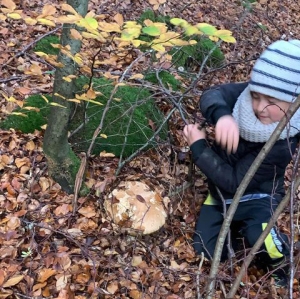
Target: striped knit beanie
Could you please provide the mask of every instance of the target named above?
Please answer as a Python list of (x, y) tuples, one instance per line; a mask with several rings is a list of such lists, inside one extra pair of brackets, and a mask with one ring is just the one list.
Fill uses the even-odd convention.
[(288, 102), (293, 102), (300, 93), (300, 40), (294, 40), (286, 41), (280, 40), (271, 44), (260, 56), (256, 62), (251, 73), (249, 86), (251, 91), (261, 93), (277, 99)]

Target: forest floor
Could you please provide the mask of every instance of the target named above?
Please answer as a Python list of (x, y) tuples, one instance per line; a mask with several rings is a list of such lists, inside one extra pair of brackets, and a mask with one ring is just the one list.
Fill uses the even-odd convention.
[[(123, 168), (117, 180), (140, 180), (160, 188), (162, 195), (170, 199), (166, 201), (167, 223), (156, 233), (143, 236), (132, 236), (112, 223), (108, 217), (103, 206), (103, 200), (111, 190), (110, 180), (118, 166), (118, 158), (94, 156), (88, 162), (86, 184), (91, 187), (89, 195), (78, 198), (78, 210), (74, 217), (72, 211), (73, 195), (66, 194), (48, 175), (47, 164), (42, 148), (44, 131), (37, 131), (31, 134), (26, 134), (13, 130), (0, 132), (0, 298), (57, 298), (61, 299), (108, 298), (158, 299), (203, 298), (211, 262), (205, 261), (202, 266), (200, 257), (196, 255), (191, 244), (196, 219), (207, 190), (205, 180), (198, 170), (194, 170), (194, 182), (188, 188), (178, 189), (187, 179), (189, 171), (189, 157), (182, 161), (177, 160), (178, 149), (185, 146), (181, 133), (184, 123), (178, 114), (174, 115), (170, 129), (174, 139), (174, 147), (158, 148), (141, 154)], [(299, 5), (298, 0), (260, 0), (251, 5), (246, 1), (188, 0), (184, 1), (172, 0), (90, 0), (89, 8), (99, 15), (104, 14), (109, 21), (118, 13), (122, 14), (125, 20), (137, 19), (143, 11), (160, 3), (158, 10), (160, 14), (183, 18), (192, 23), (205, 22), (220, 28), (231, 29), (237, 44), (222, 44), (221, 48), (226, 58), (225, 66), (204, 76), (197, 86), (200, 95), (202, 89), (212, 84), (247, 80), (254, 61), (267, 45), (278, 39), (300, 38)], [(24, 75), (23, 70), (33, 62), (41, 63), (30, 48), (38, 38), (49, 31), (44, 25), (28, 29), (0, 20), (0, 92), (1, 118), (15, 106), (1, 95), (13, 96), (22, 102), (28, 95), (38, 93), (51, 93), (54, 79), (50, 76), (35, 81), (31, 75)], [(285, 298), (286, 290), (273, 288), (269, 274), (252, 265), (244, 277), (235, 298)], [(241, 266), (246, 249), (234, 261), (222, 263), (219, 268), (215, 298), (224, 298)], [(26, 1), (15, 1), (24, 12), (38, 14), (46, 3), (56, 6), (65, 1)], [(299, 253), (295, 251), (295, 262), (296, 267), (292, 298), (299, 298)], [(279, 219), (280, 228), (290, 235), (290, 216), (287, 210)], [(192, 115), (197, 109), (198, 96), (191, 100), (188, 110)], [(300, 217), (296, 208), (292, 219), (297, 225)], [(286, 186), (290, 184), (291, 172), (289, 167), (286, 177)], [(297, 240), (300, 233), (296, 224), (295, 233)]]

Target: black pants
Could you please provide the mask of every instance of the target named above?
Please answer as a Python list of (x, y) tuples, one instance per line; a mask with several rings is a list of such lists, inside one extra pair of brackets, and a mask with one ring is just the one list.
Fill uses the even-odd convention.
[[(251, 247), (253, 246), (266, 226), (277, 206), (278, 205), (276, 201), (270, 197), (264, 197), (266, 198), (257, 199), (239, 203), (239, 204), (232, 221), (231, 227), (235, 232), (238, 231), (242, 237), (244, 237), (246, 242)], [(223, 207), (219, 205), (210, 205), (205, 202), (201, 208), (200, 214), (197, 221), (194, 237), (194, 248), (198, 254), (204, 253), (207, 258), (211, 259), (213, 256), (217, 239), (219, 233), (224, 219), (223, 214)], [(271, 231), (268, 235), (258, 253), (261, 259), (268, 265), (276, 264), (285, 257), (289, 255), (289, 242), (287, 237), (285, 234), (278, 232), (277, 228), (273, 227)], [(223, 261), (228, 258), (228, 253), (226, 244), (224, 244), (221, 259)]]

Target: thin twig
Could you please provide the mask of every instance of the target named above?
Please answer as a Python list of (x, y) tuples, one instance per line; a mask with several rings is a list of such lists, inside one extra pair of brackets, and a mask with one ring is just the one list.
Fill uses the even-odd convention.
[(84, 174), (85, 176), (85, 173), (87, 161), (86, 153), (82, 152), (84, 153), (81, 153), (82, 156), (81, 163), (80, 167), (76, 175), (75, 183), (74, 188), (73, 208), (72, 214), (75, 215), (77, 207), (77, 201), (80, 189), (82, 185)]
[[(231, 274), (233, 274), (233, 260), (232, 260), (235, 255), (234, 251), (232, 247), (232, 241), (231, 230), (229, 229), (227, 236), (227, 241), (228, 257), (230, 261), (230, 264)], [(227, 208), (225, 200), (222, 193), (221, 192), (217, 186), (215, 186), (216, 190), (222, 201), (223, 205), (223, 217), (225, 220), (227, 212)]]
[(204, 260), (204, 254), (205, 253), (201, 252), (201, 259), (199, 264), (196, 278), (197, 292), (197, 297), (198, 299), (202, 299), (202, 297), (200, 291), (200, 276), (202, 267)]
[(300, 145), (299, 143), (297, 154), (294, 162), (292, 174), (292, 179), (290, 189), (291, 187), (290, 202), (290, 229), (291, 233), (290, 238), (291, 242), (290, 251), (290, 262), (289, 260), (290, 268), (290, 272), (289, 291), (289, 295), (291, 299), (293, 298), (293, 292), (294, 270), (294, 248), (293, 243), (295, 238), (295, 234), (294, 213), (294, 198), (295, 192), (298, 188), (295, 188), (295, 178), (297, 175), (299, 163), (300, 155)]

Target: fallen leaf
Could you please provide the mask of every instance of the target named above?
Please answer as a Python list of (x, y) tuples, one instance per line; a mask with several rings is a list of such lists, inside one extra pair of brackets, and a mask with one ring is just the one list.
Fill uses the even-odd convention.
[(37, 280), (41, 283), (43, 283), (50, 277), (56, 274), (56, 270), (52, 269), (45, 268), (41, 270), (40, 269)]
[(133, 256), (132, 260), (131, 265), (135, 267), (136, 266), (137, 266), (143, 262), (141, 261), (143, 261), (141, 256)]
[(88, 218), (92, 218), (92, 217), (96, 216), (96, 213), (93, 207), (89, 206), (85, 207), (83, 207), (78, 210), (79, 213)]
[(13, 286), (19, 283), (24, 277), (24, 275), (16, 275), (12, 277), (3, 284), (2, 287), (5, 288)]

